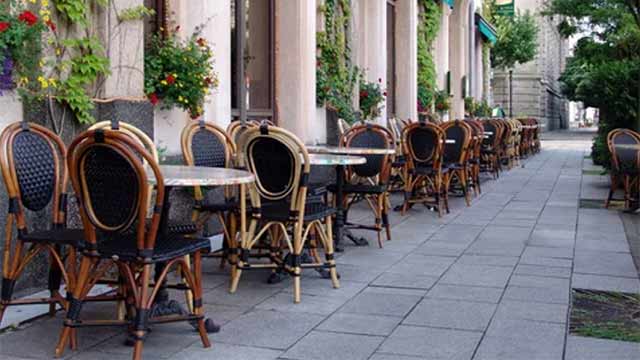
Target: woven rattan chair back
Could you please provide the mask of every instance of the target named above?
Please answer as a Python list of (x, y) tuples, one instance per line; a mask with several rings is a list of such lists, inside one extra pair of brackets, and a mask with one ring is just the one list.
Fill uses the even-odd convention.
[(464, 121), (456, 120), (454, 121), (446, 122), (440, 125), (445, 134), (446, 139), (451, 139), (456, 141), (452, 144), (445, 144), (444, 155), (444, 163), (454, 163), (461, 164), (465, 162), (471, 139), (471, 129)]
[[(381, 149), (395, 149), (393, 136), (387, 128), (376, 124), (367, 123), (367, 124), (356, 125), (350, 128), (342, 137), (340, 141), (340, 145), (346, 147), (370, 148)], [(357, 165), (348, 167), (348, 173), (359, 177), (366, 178), (378, 177), (381, 184), (386, 184), (389, 178), (393, 156), (386, 153), (386, 155), (363, 155), (366, 159), (366, 163), (362, 165)]]
[(418, 166), (436, 166), (441, 162), (444, 139), (444, 133), (439, 126), (431, 123), (421, 122), (409, 124), (404, 130), (403, 133), (404, 154), (411, 168)]
[(240, 167), (245, 167), (256, 176), (256, 187), (262, 201), (290, 201), (290, 210), (303, 216), (307, 182), (310, 170), (310, 162), (308, 153), (303, 143), (292, 133), (280, 127), (262, 125), (258, 127), (250, 127), (242, 134), (238, 144), (238, 159)]
[[(68, 165), (73, 186), (79, 200), (80, 213), (83, 223), (87, 242), (95, 246), (98, 232), (106, 238), (130, 234), (135, 239), (137, 251), (141, 253), (153, 250), (158, 229), (164, 193), (163, 177), (153, 156), (133, 138), (119, 131), (98, 129), (86, 131), (78, 136), (69, 147)], [(154, 210), (149, 229), (145, 229), (146, 205), (150, 196), (149, 179), (156, 184), (156, 198), (153, 206)]]
[(68, 175), (64, 160), (66, 156), (66, 149), (60, 138), (49, 130), (39, 125), (22, 122), (11, 124), (7, 126), (0, 137), (0, 162), (3, 177), (9, 199), (10, 212), (15, 215), (18, 231), (28, 231), (23, 208), (35, 212), (44, 210), (50, 206), (54, 225), (61, 225), (65, 224), (66, 198), (66, 191)]
[(102, 121), (94, 124), (87, 130), (95, 130), (99, 129), (110, 130), (115, 130), (120, 131), (130, 136), (139, 142), (147, 151), (151, 153), (156, 162), (159, 162), (159, 155), (156, 147), (153, 141), (145, 132), (133, 125), (129, 123), (118, 121)]
[(187, 165), (207, 167), (231, 167), (233, 157), (235, 153), (235, 146), (232, 139), (221, 127), (209, 122), (200, 121), (190, 123), (182, 130), (181, 137), (181, 144), (184, 160)]
[(244, 124), (240, 121), (234, 121), (229, 124), (226, 130), (227, 135), (231, 138), (237, 149), (237, 145), (239, 140), (242, 135), (247, 129), (260, 126), (254, 122), (248, 122)]
[(640, 134), (629, 129), (618, 128), (611, 131), (607, 137), (608, 148), (612, 156), (612, 164), (613, 170), (617, 173), (621, 173), (640, 174), (640, 152), (636, 149), (616, 147), (616, 145), (640, 145)]

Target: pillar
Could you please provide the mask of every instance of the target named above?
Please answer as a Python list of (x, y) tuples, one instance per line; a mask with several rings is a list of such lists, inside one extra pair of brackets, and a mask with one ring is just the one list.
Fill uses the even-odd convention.
[[(387, 43), (386, 39), (387, 13), (387, 0), (360, 0), (358, 4), (358, 27), (356, 31), (358, 32), (358, 64), (365, 72), (365, 79), (370, 82), (377, 82), (382, 79), (382, 84), (387, 84)], [(386, 125), (387, 111), (383, 108), (378, 118), (373, 120), (381, 124)], [(400, 24), (405, 20), (399, 17), (397, 23)]]
[(297, 0), (277, 0), (275, 12), (276, 29), (275, 60), (275, 75), (276, 109), (278, 116), (279, 125), (293, 132), (305, 142), (314, 142), (314, 135), (309, 129), (315, 120), (316, 106), (316, 0), (301, 1)]
[[(434, 59), (436, 70), (436, 84), (438, 89), (445, 91), (447, 87), (447, 74), (450, 70), (450, 53), (450, 19), (452, 11), (448, 4), (443, 1), (440, 3), (441, 11), (440, 28), (437, 36), (434, 42)], [(448, 114), (444, 114), (443, 120), (448, 120)]]
[(417, 1), (399, 1), (396, 6), (397, 16), (396, 27), (396, 72), (397, 83), (396, 96), (396, 116), (400, 119), (417, 119), (417, 108), (416, 104), (417, 98), (417, 38), (418, 10)]
[(450, 113), (451, 119), (461, 119), (464, 115), (464, 110), (463, 77), (468, 74), (466, 70), (467, 62), (468, 42), (467, 23), (468, 1), (463, 0), (456, 3), (450, 19), (449, 42), (449, 59), (451, 75), (451, 91), (452, 95), (451, 102), (451, 109)]

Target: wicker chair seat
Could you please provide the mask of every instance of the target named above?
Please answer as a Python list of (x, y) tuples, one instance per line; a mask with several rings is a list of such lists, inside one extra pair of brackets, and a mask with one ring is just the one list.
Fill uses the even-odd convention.
[[(424, 165), (420, 166), (417, 166), (413, 171), (414, 174), (419, 175), (427, 176), (436, 175), (438, 172), (438, 170), (433, 168), (433, 166), (429, 165)], [(444, 174), (448, 173), (449, 169), (443, 166), (440, 170), (440, 174)]]
[[(183, 256), (188, 255), (200, 250), (210, 249), (210, 242), (208, 238), (187, 236), (181, 234), (171, 233), (166, 236), (159, 235), (151, 258), (152, 262), (161, 262), (168, 261)], [(138, 259), (138, 254), (136, 246), (135, 234), (122, 234), (109, 238), (103, 236), (99, 239), (98, 246), (98, 252), (102, 258), (112, 258), (116, 256), (122, 261), (132, 261)]]
[[(276, 202), (269, 202), (261, 204), (261, 219), (267, 221), (274, 221), (285, 222), (290, 220), (290, 205), (288, 201), (280, 201)], [(304, 213), (304, 221), (307, 222), (324, 219), (328, 216), (334, 215), (336, 211), (334, 208), (330, 207), (319, 201), (307, 201)]]
[(217, 201), (205, 200), (203, 202), (199, 207), (202, 211), (211, 212), (219, 212), (232, 211), (236, 210), (240, 208), (240, 204), (238, 200), (234, 198), (235, 199), (230, 199), (221, 201)]
[(59, 229), (43, 230), (30, 232), (23, 234), (19, 234), (18, 238), (22, 241), (29, 243), (49, 243), (57, 245), (70, 245), (77, 248), (81, 247), (84, 242), (84, 233), (82, 229), (70, 229)]
[[(343, 184), (343, 193), (348, 194), (381, 194), (387, 191), (388, 187), (387, 185), (382, 185), (360, 184)], [(335, 193), (337, 190), (335, 183), (329, 186), (330, 191)]]

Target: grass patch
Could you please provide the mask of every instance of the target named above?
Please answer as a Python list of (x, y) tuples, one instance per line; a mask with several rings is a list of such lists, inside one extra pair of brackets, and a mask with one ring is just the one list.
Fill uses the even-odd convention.
[(623, 341), (640, 342), (640, 294), (632, 294), (624, 293), (574, 289), (572, 299), (572, 308), (570, 322), (570, 333), (576, 335)]
[(599, 176), (603, 176), (607, 175), (607, 171), (605, 170), (589, 169), (587, 170), (582, 170), (582, 174), (584, 175)]

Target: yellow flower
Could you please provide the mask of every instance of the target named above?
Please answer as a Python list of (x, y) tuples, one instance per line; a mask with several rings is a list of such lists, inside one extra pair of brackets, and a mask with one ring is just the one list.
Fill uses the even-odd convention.
[(50, 19), (49, 15), (45, 15), (42, 17), (45, 22), (49, 22), (50, 20)]
[(50, 78), (48, 81), (49, 85), (55, 88), (57, 88), (57, 83), (55, 79), (54, 78)]
[(160, 83), (165, 86), (169, 85), (168, 84), (166, 80), (161, 80)]
[(46, 89), (50, 86), (49, 85), (47, 81), (44, 77), (40, 76), (37, 79), (40, 83), (42, 89)]
[(55, 53), (58, 57), (59, 56), (61, 55), (61, 50), (60, 48), (56, 48)]
[(29, 79), (26, 77), (21, 77), (19, 81), (20, 84), (27, 84), (29, 83)]
[(45, 66), (45, 62), (44, 59), (41, 59), (39, 62), (39, 67), (42, 68)]
[(36, 0), (28, 0), (32, 3), (36, 3)]
[(181, 102), (185, 99), (181, 96), (178, 96), (178, 101)]
[[(48, 7), (49, 5), (49, 0), (42, 0), (41, 3), (42, 6), (44, 7)], [(31, 1), (34, 2), (35, 4), (35, 1)]]

